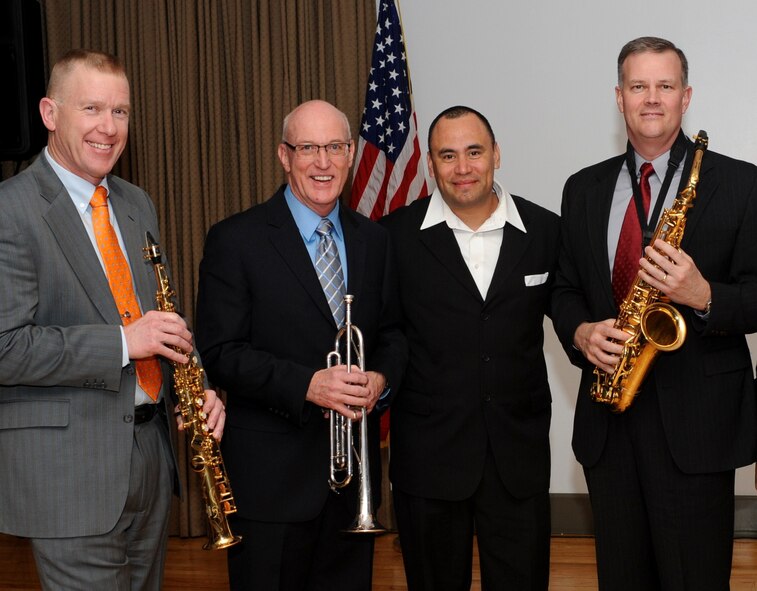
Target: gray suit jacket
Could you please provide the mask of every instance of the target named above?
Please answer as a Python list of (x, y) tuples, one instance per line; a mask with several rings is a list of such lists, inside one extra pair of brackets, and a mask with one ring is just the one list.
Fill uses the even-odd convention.
[[(29, 168), (0, 185), (0, 531), (28, 537), (64, 537), (102, 534), (112, 529), (122, 512), (127, 494), (132, 450), (135, 376), (133, 364), (123, 368), (119, 316), (107, 280), (75, 206), (44, 156), (40, 155)], [(159, 237), (155, 209), (146, 192), (116, 177), (108, 177), (112, 205), (125, 243), (143, 310), (155, 308), (155, 281), (151, 265), (141, 257), (145, 231)]]

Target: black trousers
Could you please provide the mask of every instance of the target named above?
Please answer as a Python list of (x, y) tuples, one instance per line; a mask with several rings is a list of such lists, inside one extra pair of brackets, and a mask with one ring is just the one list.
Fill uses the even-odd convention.
[(350, 534), (339, 531), (351, 525), (358, 511), (351, 496), (330, 493), (321, 514), (313, 520), (296, 523), (275, 523), (247, 520), (234, 515), (230, 516), (230, 524), (235, 534), (243, 535), (243, 542), (228, 549), (228, 567), (231, 591), (367, 591), (371, 590), (374, 541), (374, 534)]
[(484, 591), (504, 590), (513, 591), (547, 591), (549, 575), (550, 527), (549, 497), (547, 492), (525, 499), (515, 499), (502, 484), (492, 454), (488, 451), (483, 478), (472, 497), (457, 501), (450, 501), (414, 496), (394, 488), (393, 496), (408, 587), (409, 591), (461, 591), (470, 589), (472, 576), (472, 545), (475, 532), (478, 542), (482, 587)]
[(611, 416), (605, 448), (599, 462), (594, 466), (584, 469), (594, 515), (599, 588), (608, 591), (716, 591), (728, 589), (732, 557), (734, 506), (734, 470), (710, 474), (684, 474), (676, 465), (668, 449), (655, 388), (649, 381), (626, 413)]

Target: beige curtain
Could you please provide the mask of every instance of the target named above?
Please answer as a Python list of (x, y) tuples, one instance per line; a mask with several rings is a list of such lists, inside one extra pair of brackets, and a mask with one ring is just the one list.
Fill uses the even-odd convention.
[[(48, 66), (70, 48), (85, 47), (110, 52), (122, 58), (131, 81), (132, 111), (130, 142), (115, 172), (148, 191), (157, 205), (164, 250), (173, 269), (174, 286), (188, 319), (193, 316), (198, 269), (206, 230), (217, 221), (267, 199), (284, 179), (276, 154), (283, 117), (298, 104), (313, 97), (328, 100), (347, 113), (354, 130), (359, 125), (375, 30), (376, 0), (42, 0)], [(186, 441), (179, 435), (179, 459), (184, 498), (173, 507), (172, 534), (205, 535), (205, 524), (199, 480), (188, 467)]]

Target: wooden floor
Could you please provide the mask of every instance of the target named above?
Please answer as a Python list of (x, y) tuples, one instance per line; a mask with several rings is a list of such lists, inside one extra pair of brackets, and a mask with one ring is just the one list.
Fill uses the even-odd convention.
[[(225, 567), (225, 551), (210, 552), (201, 550), (204, 540), (170, 538), (164, 591), (216, 591), (226, 589), (228, 584)], [(554, 537), (552, 541), (550, 591), (597, 590), (594, 556), (594, 544), (592, 538)], [(0, 588), (4, 591), (39, 590), (39, 586), (30, 549), (26, 540), (0, 534)], [(396, 535), (388, 534), (377, 539), (373, 591), (398, 591), (406, 589), (401, 557), (395, 541)], [(757, 591), (757, 540), (737, 540), (734, 544), (734, 561), (731, 579), (731, 591)], [(478, 563), (476, 558), (474, 566), (474, 576), (473, 591), (480, 591), (480, 582), (477, 574)]]

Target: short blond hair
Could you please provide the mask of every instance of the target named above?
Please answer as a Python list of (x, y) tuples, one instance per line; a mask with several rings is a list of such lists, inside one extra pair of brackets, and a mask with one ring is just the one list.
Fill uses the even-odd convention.
[(59, 92), (66, 77), (79, 65), (105, 73), (126, 76), (125, 68), (119, 59), (111, 54), (87, 49), (73, 49), (64, 54), (53, 66), (47, 88), (47, 97), (52, 98)]

